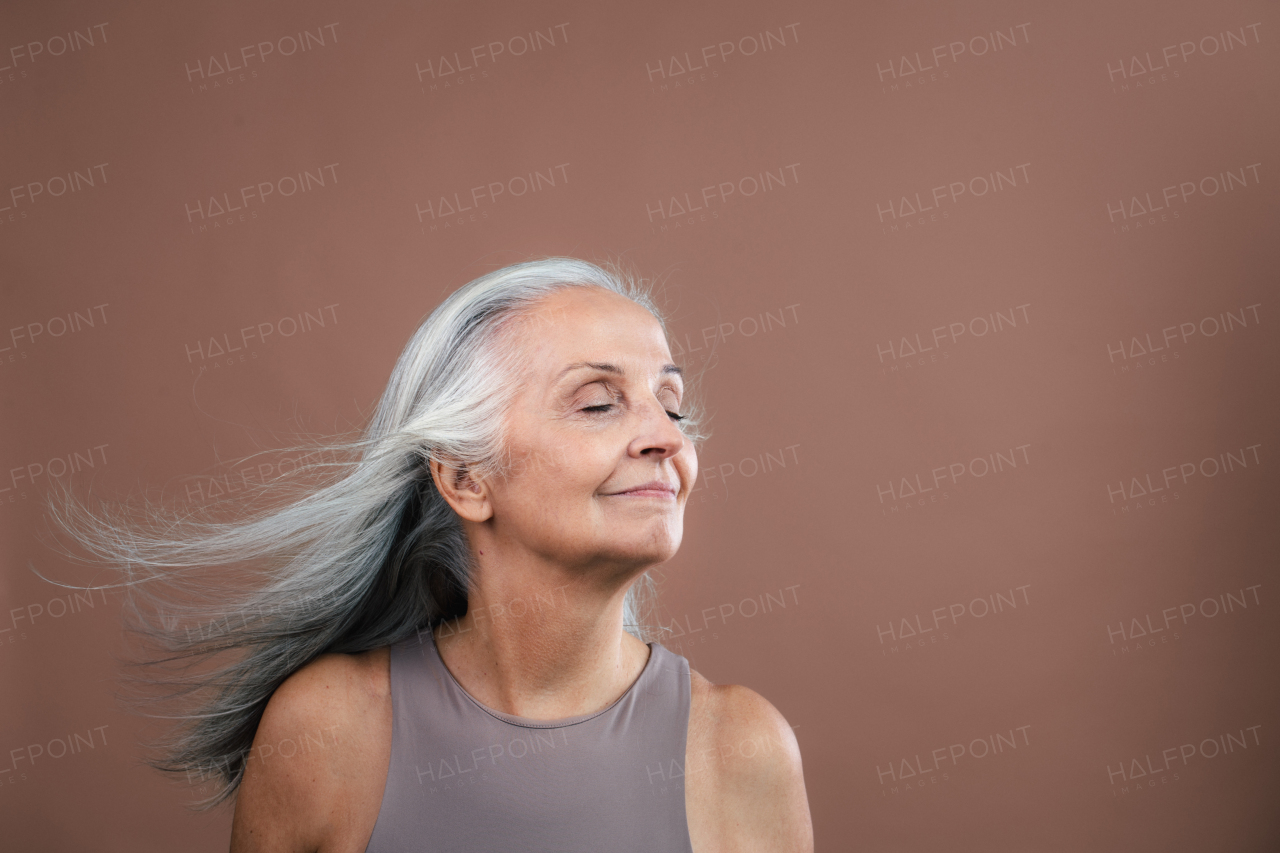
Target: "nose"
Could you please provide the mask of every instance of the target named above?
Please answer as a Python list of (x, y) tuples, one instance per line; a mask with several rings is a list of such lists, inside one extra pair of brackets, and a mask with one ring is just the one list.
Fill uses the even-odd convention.
[(665, 407), (654, 398), (644, 409), (639, 425), (639, 429), (628, 448), (628, 454), (634, 457), (659, 461), (676, 456), (684, 447), (687, 439), (667, 413)]

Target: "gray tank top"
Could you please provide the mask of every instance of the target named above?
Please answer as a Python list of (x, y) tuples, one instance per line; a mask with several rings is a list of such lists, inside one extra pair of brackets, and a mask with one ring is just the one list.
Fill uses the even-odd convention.
[(416, 851), (507, 853), (622, 853), (692, 853), (685, 808), (684, 767), (690, 703), (689, 661), (655, 643), (640, 677), (614, 704), (596, 713), (555, 720), (536, 720), (500, 713), (481, 704), (466, 692), (442, 663), (431, 631), (391, 646), (390, 658), (393, 729), (390, 763), (382, 803), (365, 853), (406, 853)]

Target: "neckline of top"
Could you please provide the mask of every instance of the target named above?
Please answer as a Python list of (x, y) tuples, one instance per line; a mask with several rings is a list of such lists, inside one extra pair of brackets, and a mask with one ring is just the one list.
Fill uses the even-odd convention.
[(444, 662), (436, 643), (433, 630), (428, 630), (432, 652), (448, 679), (457, 690), (478, 708), (499, 721), (524, 728), (543, 729), (561, 728), (581, 724), (605, 714), (616, 707), (633, 692), (654, 666), (658, 646), (654, 643), (647, 643), (650, 653), (641, 673), (616, 700), (598, 711), (586, 714), (549, 720), (539, 720), (505, 713), (489, 707), (470, 694), (460, 683)]

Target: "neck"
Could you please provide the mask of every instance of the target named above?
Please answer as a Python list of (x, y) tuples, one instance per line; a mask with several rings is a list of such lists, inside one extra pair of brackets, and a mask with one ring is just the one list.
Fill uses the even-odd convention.
[(467, 615), (436, 627), (435, 636), (442, 660), (467, 692), (484, 705), (511, 715), (547, 720), (593, 713), (616, 701), (634, 682), (648, 661), (649, 647), (623, 630), (622, 616), (624, 596), (638, 573), (604, 578), (552, 564), (531, 554), (510, 554), (489, 541), (473, 555), (473, 573)]

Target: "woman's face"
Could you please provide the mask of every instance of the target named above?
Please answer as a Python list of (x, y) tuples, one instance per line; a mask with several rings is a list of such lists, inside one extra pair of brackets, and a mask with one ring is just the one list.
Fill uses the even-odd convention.
[(572, 568), (605, 567), (625, 573), (672, 558), (681, 542), (683, 510), (697, 473), (696, 453), (672, 416), (681, 413), (683, 382), (659, 322), (645, 309), (623, 297), (603, 289), (577, 287), (558, 290), (535, 305), (510, 330), (524, 370), (506, 426), (510, 473), (490, 483), (493, 533), (544, 558)]

